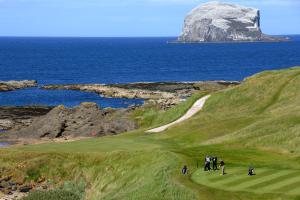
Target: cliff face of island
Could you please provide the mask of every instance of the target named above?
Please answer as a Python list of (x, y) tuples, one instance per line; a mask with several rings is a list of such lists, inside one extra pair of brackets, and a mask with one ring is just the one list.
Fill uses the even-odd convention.
[(184, 27), (182, 33), (178, 39), (178, 42), (188, 43), (199, 42), (221, 42), (244, 41), (286, 41), (286, 38), (281, 38), (273, 37), (263, 34), (260, 27), (260, 12), (258, 9), (245, 7), (234, 4), (214, 2), (208, 2), (197, 7), (192, 10), (186, 17), (184, 21)]

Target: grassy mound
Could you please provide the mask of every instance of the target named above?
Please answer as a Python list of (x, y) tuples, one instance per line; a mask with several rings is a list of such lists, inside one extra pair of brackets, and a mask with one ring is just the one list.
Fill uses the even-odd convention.
[(300, 87), (300, 68), (291, 68), (284, 70), (263, 72), (249, 78), (242, 84), (236, 87), (221, 91), (214, 94), (207, 102), (202, 112), (190, 120), (169, 130), (167, 134), (173, 137), (179, 138), (184, 142), (188, 142), (188, 146), (192, 143), (213, 144), (229, 143), (235, 145), (239, 144), (243, 146), (281, 149), (293, 152), (300, 151), (299, 141), (300, 121), (300, 105), (299, 103), (300, 95), (299, 91)]
[[(85, 198), (90, 200), (99, 199), (195, 199), (250, 199), (299, 199), (300, 153), (299, 137), (300, 127), (300, 68), (291, 68), (286, 70), (268, 71), (255, 75), (245, 80), (241, 85), (214, 93), (208, 100), (203, 110), (190, 119), (159, 134), (145, 134), (145, 130), (177, 119), (199, 98), (205, 94), (200, 93), (175, 108), (168, 111), (161, 111), (151, 108), (137, 111), (133, 117), (138, 118), (144, 129), (120, 135), (94, 139), (90, 139), (68, 143), (52, 143), (0, 150), (0, 167), (7, 173), (30, 180), (46, 177), (58, 185), (68, 180), (78, 180), (83, 179), (88, 183)], [(226, 162), (227, 175), (223, 177), (215, 173), (203, 173), (202, 166), (205, 155), (215, 155)], [(255, 166), (257, 175), (252, 177), (247, 177), (247, 170), (249, 166)], [(189, 175), (181, 175), (180, 170), (183, 165), (188, 165)], [(20, 162), (25, 167), (19, 169)]]

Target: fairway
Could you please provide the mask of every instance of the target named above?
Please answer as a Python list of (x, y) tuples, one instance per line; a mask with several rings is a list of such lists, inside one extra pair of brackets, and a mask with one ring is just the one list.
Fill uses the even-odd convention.
[(256, 175), (250, 176), (247, 175), (247, 168), (235, 167), (231, 168), (226, 169), (226, 175), (222, 176), (220, 170), (210, 172), (199, 169), (192, 174), (192, 180), (197, 183), (206, 186), (212, 187), (218, 189), (229, 191), (236, 191), (234, 192), (242, 191), (256, 193), (260, 194), (265, 193), (283, 193), (289, 195), (300, 195), (300, 170), (289, 170), (285, 169), (281, 170), (277, 169), (263, 168), (255, 169)]

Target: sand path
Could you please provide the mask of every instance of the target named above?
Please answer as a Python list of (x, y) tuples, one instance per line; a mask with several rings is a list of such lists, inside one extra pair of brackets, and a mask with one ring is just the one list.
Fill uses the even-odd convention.
[(203, 107), (206, 101), (210, 96), (211, 95), (206, 95), (208, 96), (205, 96), (196, 101), (188, 111), (181, 117), (177, 120), (173, 122), (156, 128), (147, 131), (145, 132), (152, 133), (156, 133), (161, 132), (174, 125), (182, 122), (190, 118), (195, 114), (200, 111)]

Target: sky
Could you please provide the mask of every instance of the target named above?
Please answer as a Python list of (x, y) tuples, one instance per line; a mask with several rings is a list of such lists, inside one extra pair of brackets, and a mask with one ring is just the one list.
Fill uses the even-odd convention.
[[(139, 37), (152, 36), (156, 37), (163, 36), (178, 36), (181, 32), (185, 15), (192, 9), (201, 3), (208, 2), (207, 0), (0, 0), (0, 36), (69, 36), (92, 37)], [(236, 3), (257, 8), (261, 10), (261, 28), (264, 33), (273, 35), (292, 34), (300, 34), (300, 0), (225, 0), (225, 2)]]

